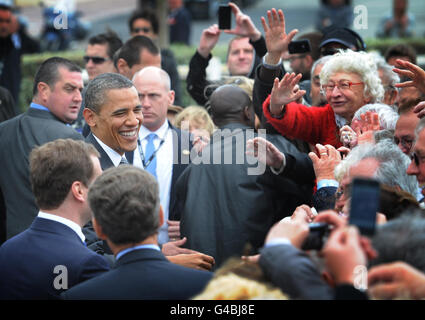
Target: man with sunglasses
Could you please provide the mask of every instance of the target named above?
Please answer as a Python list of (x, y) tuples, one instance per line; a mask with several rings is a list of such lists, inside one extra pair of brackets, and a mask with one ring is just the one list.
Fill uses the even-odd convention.
[(86, 69), (89, 76), (89, 80), (92, 80), (99, 75), (105, 73), (116, 72), (113, 61), (113, 57), (115, 53), (122, 45), (122, 41), (116, 34), (112, 32), (100, 34), (94, 36), (89, 39), (89, 42), (85, 53), (84, 60), (86, 64)]

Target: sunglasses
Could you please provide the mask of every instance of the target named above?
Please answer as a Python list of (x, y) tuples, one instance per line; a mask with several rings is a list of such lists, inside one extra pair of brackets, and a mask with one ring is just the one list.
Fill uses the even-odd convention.
[(151, 32), (151, 28), (147, 27), (143, 27), (139, 28), (135, 28), (131, 31), (134, 33), (138, 33), (140, 32), (147, 33)]
[(109, 58), (99, 57), (93, 56), (95, 57), (89, 56), (84, 56), (83, 58), (86, 64), (87, 63), (88, 63), (91, 59), (94, 64), (101, 64), (108, 60), (109, 60)]

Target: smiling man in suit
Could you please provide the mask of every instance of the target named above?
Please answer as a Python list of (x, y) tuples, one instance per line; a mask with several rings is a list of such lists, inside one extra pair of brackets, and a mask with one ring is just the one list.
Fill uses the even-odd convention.
[(30, 156), (30, 177), (33, 191), (40, 211), (30, 227), (18, 235), (5, 242), (0, 248), (0, 299), (57, 299), (60, 293), (76, 284), (103, 273), (109, 269), (106, 261), (99, 255), (88, 249), (84, 244), (85, 238), (81, 229), (91, 218), (91, 213), (87, 199), (89, 186), (102, 172), (98, 158), (99, 154), (93, 146), (82, 141), (76, 141), (69, 139), (57, 139), (33, 150)]

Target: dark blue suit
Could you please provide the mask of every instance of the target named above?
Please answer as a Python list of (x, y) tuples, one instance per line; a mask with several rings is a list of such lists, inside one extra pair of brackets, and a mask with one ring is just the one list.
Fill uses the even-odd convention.
[(152, 300), (167, 299), (173, 299), (177, 300), (188, 299), (201, 292), (211, 278), (213, 274), (209, 272), (192, 269), (171, 263), (164, 257), (162, 253), (154, 249), (138, 249), (125, 254), (117, 261), (115, 267), (109, 272), (74, 287), (62, 294), (62, 298), (76, 300), (99, 299), (148, 299)]
[(56, 277), (66, 275), (63, 271), (54, 273), (55, 266), (62, 265), (67, 268), (67, 284), (69, 288), (81, 282), (101, 274), (109, 269), (108, 265), (104, 258), (85, 247), (78, 235), (69, 227), (59, 222), (37, 217), (28, 229), (5, 242), (0, 248), (0, 299), (48, 299), (57, 298), (63, 290), (54, 288), (54, 281)]

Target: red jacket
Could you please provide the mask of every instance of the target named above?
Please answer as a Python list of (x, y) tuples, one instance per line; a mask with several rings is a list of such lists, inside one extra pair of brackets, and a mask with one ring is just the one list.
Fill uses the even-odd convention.
[(270, 94), (263, 104), (263, 112), (269, 122), (284, 136), (291, 138), (299, 139), (307, 142), (313, 145), (319, 143), (323, 145), (329, 144), (337, 148), (342, 146), (339, 137), (339, 129), (336, 124), (334, 111), (330, 105), (328, 104), (322, 107), (309, 107), (293, 102), (286, 105), (284, 115), (282, 119), (273, 118), (269, 110), (270, 98)]

